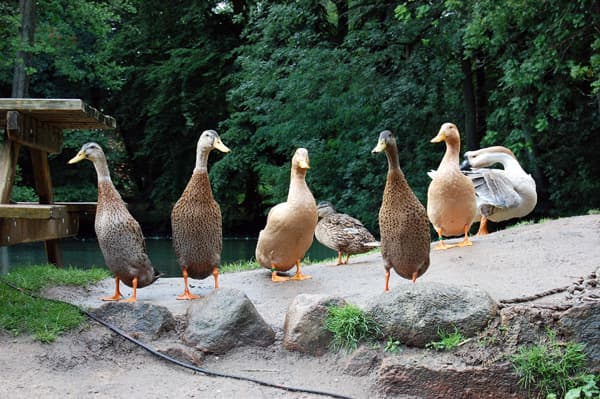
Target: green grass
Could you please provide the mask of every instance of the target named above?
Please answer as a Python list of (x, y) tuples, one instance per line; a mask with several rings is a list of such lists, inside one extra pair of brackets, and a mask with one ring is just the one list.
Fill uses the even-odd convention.
[(400, 347), (401, 343), (399, 340), (395, 340), (390, 335), (387, 340), (384, 349), (385, 352), (397, 353), (402, 351)]
[(440, 340), (431, 342), (426, 345), (427, 348), (431, 348), (440, 351), (444, 350), (446, 351), (451, 350), (459, 346), (465, 340), (464, 336), (460, 333), (456, 327), (455, 327), (453, 332), (449, 333), (442, 329), (438, 329), (437, 333)]
[(512, 356), (511, 361), (519, 378), (519, 385), (531, 395), (535, 392), (539, 392), (542, 397), (552, 396), (563, 398), (570, 390), (584, 387), (589, 381), (589, 374), (585, 373), (586, 356), (583, 350), (584, 345), (572, 342), (562, 343), (556, 339), (556, 332), (548, 329), (545, 341), (529, 347), (521, 347), (516, 355)]
[(254, 260), (250, 260), (248, 261), (242, 261), (224, 264), (219, 267), (219, 273), (232, 273), (260, 269), (261, 265)]
[[(77, 309), (70, 305), (42, 299), (33, 298), (0, 282), (0, 327), (14, 335), (33, 334), (35, 339), (45, 343), (53, 342), (60, 334), (80, 325), (85, 319)], [(12, 283), (18, 287), (37, 293), (47, 287), (59, 285), (71, 285), (82, 286), (99, 281), (110, 276), (106, 270), (102, 269), (83, 270), (70, 268), (60, 269), (50, 265), (34, 266), (19, 269), (1, 277), (5, 280)]]
[(376, 340), (382, 336), (381, 330), (377, 323), (362, 310), (354, 305), (346, 305), (341, 307), (335, 306), (329, 307), (329, 313), (325, 323), (325, 328), (333, 333), (333, 339), (331, 345), (334, 350), (339, 350), (343, 349), (347, 351), (355, 350), (360, 342), (370, 342)]

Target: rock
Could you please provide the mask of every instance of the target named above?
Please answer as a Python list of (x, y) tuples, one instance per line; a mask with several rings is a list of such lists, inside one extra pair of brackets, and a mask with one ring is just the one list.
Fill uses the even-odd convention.
[(158, 352), (182, 362), (198, 366), (202, 365), (204, 358), (204, 353), (196, 351), (188, 346), (182, 344), (178, 342), (170, 342), (160, 342), (154, 347)]
[(547, 337), (547, 328), (554, 329), (553, 312), (551, 309), (543, 309), (533, 308), (527, 305), (517, 305), (504, 308), (500, 311), (500, 323), (504, 331), (504, 340), (506, 345), (511, 348), (515, 348), (521, 345), (534, 345)]
[(259, 314), (252, 303), (242, 291), (230, 288), (220, 288), (212, 291), (206, 296), (194, 301), (187, 310), (188, 325), (183, 334), (182, 338), (186, 343), (206, 352), (221, 354), (226, 352), (235, 347), (246, 345), (269, 346), (274, 342), (275, 333)]
[(562, 334), (569, 340), (585, 344), (585, 351), (588, 357), (589, 365), (595, 374), (600, 372), (600, 302), (595, 302), (573, 307), (562, 314), (559, 319), (558, 323)]
[(352, 352), (343, 368), (343, 372), (346, 374), (356, 376), (365, 376), (369, 374), (380, 365), (381, 361), (380, 350), (369, 348), (365, 346), (361, 346), (356, 351)]
[(117, 327), (137, 339), (148, 340), (152, 340), (157, 339), (166, 333), (175, 329), (176, 325), (175, 319), (169, 310), (163, 306), (144, 303), (134, 303), (108, 302), (93, 312), (95, 316)]
[(344, 306), (346, 302), (340, 297), (336, 297), (327, 295), (311, 294), (301, 294), (296, 296), (289, 306), (285, 317), (283, 345), (287, 350), (296, 351), (319, 356), (326, 353), (333, 337), (333, 334), (325, 328), (325, 322), (328, 316), (328, 307), (333, 306)]
[(424, 347), (427, 343), (439, 340), (438, 329), (453, 333), (455, 328), (465, 337), (473, 336), (483, 329), (496, 314), (497, 310), (497, 303), (485, 292), (476, 288), (457, 286), (431, 282), (424, 282), (416, 284), (402, 285), (380, 295), (372, 300), (367, 307), (367, 312), (382, 328), (384, 335), (398, 340), (405, 345)]
[(380, 395), (384, 397), (413, 397), (433, 399), (460, 398), (527, 398), (526, 394), (519, 391), (518, 386), (518, 379), (513, 372), (512, 365), (506, 362), (494, 364), (489, 367), (477, 366), (467, 366), (445, 356), (432, 352), (428, 352), (433, 355), (420, 354), (415, 356), (407, 354), (384, 358), (377, 374), (376, 386)]

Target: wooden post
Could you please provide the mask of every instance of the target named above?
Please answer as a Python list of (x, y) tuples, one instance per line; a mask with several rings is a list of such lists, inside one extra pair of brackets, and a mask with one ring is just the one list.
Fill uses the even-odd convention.
[(5, 134), (3, 141), (0, 144), (0, 203), (5, 204), (9, 203), (14, 182), (19, 151), (19, 144), (9, 140)]

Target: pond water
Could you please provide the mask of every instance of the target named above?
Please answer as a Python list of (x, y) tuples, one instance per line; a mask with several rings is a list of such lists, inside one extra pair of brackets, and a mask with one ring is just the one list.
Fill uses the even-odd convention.
[[(79, 268), (106, 267), (96, 239), (64, 239), (60, 241), (65, 265)], [(0, 274), (4, 274), (19, 267), (46, 263), (44, 244), (40, 242), (23, 244), (6, 247), (0, 247)], [(155, 268), (167, 276), (176, 277), (181, 275), (181, 271), (175, 256), (170, 239), (160, 238), (147, 238), (146, 243), (148, 254)], [(222, 264), (254, 260), (257, 238), (223, 238)], [(315, 239), (306, 256), (313, 262), (337, 256), (336, 252), (322, 245)]]

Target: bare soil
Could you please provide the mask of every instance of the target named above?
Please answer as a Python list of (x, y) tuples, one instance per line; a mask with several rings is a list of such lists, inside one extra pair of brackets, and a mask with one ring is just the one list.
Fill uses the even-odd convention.
[[(67, 334), (51, 345), (36, 342), (27, 336), (13, 337), (0, 330), (1, 398), (61, 397), (132, 398), (308, 398), (328, 397), (313, 393), (295, 392), (236, 379), (208, 376), (165, 362), (94, 322)], [(376, 367), (361, 377), (349, 373), (355, 354), (329, 353), (319, 358), (291, 352), (282, 348), (283, 326), (286, 310), (292, 299), (300, 293), (321, 293), (341, 296), (348, 302), (362, 307), (375, 297), (383, 294), (384, 272), (380, 254), (350, 257), (350, 264), (344, 267), (324, 264), (303, 266), (303, 272), (312, 275), (313, 279), (296, 282), (272, 283), (267, 270), (225, 274), (220, 277), (220, 285), (239, 289), (246, 293), (264, 319), (273, 326), (277, 334), (276, 342), (267, 348), (240, 347), (222, 356), (196, 354), (181, 350), (204, 369), (229, 374), (249, 377), (285, 386), (333, 393), (354, 398), (376, 398)], [(600, 215), (591, 215), (560, 219), (539, 224), (524, 225), (473, 238), (474, 246), (431, 252), (431, 268), (415, 284), (431, 281), (480, 287), (485, 290), (497, 301), (535, 295), (555, 288), (567, 286), (599, 269), (597, 260), (600, 253)], [(167, 278), (138, 291), (138, 301), (164, 305), (178, 318), (185, 314), (189, 302), (174, 300), (182, 289), (182, 278)], [(87, 289), (64, 288), (51, 291), (47, 295), (89, 308), (101, 306), (99, 298), (113, 290), (112, 278)], [(568, 291), (538, 298), (535, 303), (560, 304), (567, 300)], [(212, 288), (212, 279), (194, 281), (192, 291), (199, 294), (208, 293)], [(383, 352), (383, 344), (378, 350), (378, 356), (418, 356), (419, 350), (408, 348), (397, 354)], [(177, 337), (168, 337), (171, 342), (161, 341), (148, 343), (154, 347), (177, 347)], [(412, 283), (392, 273), (391, 288)], [(487, 356), (466, 352), (465, 356)]]

